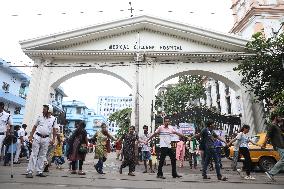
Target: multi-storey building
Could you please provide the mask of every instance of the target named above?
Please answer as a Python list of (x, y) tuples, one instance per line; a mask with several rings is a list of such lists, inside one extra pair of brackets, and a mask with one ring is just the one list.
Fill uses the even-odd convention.
[[(271, 37), (277, 34), (280, 30), (284, 31), (284, 0), (232, 0), (232, 9), (234, 17), (234, 25), (230, 32), (231, 33), (237, 34), (243, 37), (250, 39), (254, 33), (258, 32), (262, 32), (266, 37)], [(217, 80), (211, 78), (207, 78), (204, 83), (206, 90), (206, 105), (209, 107), (215, 107), (223, 114), (239, 115), (242, 113), (242, 109), (240, 100), (240, 96), (232, 89), (223, 83)]]
[[(2, 59), (0, 59), (0, 86), (1, 84), (0, 93), (0, 101), (4, 101), (5, 105), (5, 110), (10, 112), (12, 116), (14, 125), (22, 125), (23, 118), (25, 111), (25, 104), (28, 93), (30, 77), (21, 71)], [(49, 93), (52, 98), (49, 103), (53, 106), (54, 110), (54, 115), (59, 116), (63, 112), (62, 103), (63, 97), (67, 96), (61, 87), (59, 87), (54, 90), (54, 93)]]
[(70, 101), (63, 101), (62, 105), (66, 116), (67, 124), (65, 130), (66, 135), (72, 134), (71, 133), (74, 129), (75, 131), (75, 125), (79, 123), (81, 121), (87, 121), (87, 112), (88, 110), (85, 104), (82, 102), (74, 100)]
[(75, 129), (75, 126), (78, 122), (83, 121), (86, 123), (86, 130), (88, 134), (88, 137), (91, 138), (95, 133), (99, 128), (100, 130), (101, 123), (107, 123), (107, 122), (106, 118), (100, 115), (96, 115), (93, 109), (88, 109), (86, 105), (82, 102), (74, 100), (71, 101), (63, 101), (63, 108), (66, 114), (67, 126), (66, 124), (65, 131), (66, 135), (70, 135), (72, 131), (76, 130)]
[[(133, 107), (133, 101), (132, 96), (124, 97), (106, 96), (100, 96), (98, 97), (97, 108), (97, 114), (105, 117), (108, 119), (111, 114), (115, 112), (126, 108), (130, 108)], [(115, 123), (111, 122), (108, 128), (111, 133), (115, 135), (119, 129), (119, 128)]]
[(52, 105), (54, 109), (54, 114), (57, 115), (55, 114), (59, 114), (64, 111), (63, 110), (62, 104), (63, 100), (64, 97), (68, 97), (67, 96), (64, 91), (62, 87), (59, 86), (59, 87), (55, 89), (53, 93), (50, 93), (51, 99), (50, 97), (50, 102), (48, 103), (52, 104)]
[(11, 113), (14, 125), (21, 125), (23, 120), (23, 115), (25, 111), (24, 107), (25, 107), (26, 98), (28, 90), (30, 77), (18, 69), (14, 67), (9, 63), (2, 59), (0, 59), (0, 101), (4, 101), (5, 105), (4, 109), (9, 112)]
[(86, 125), (87, 132), (89, 133), (89, 137), (91, 137), (101, 128), (101, 124), (104, 123), (108, 124), (108, 122), (106, 118), (104, 116), (100, 115), (96, 115), (94, 110), (92, 109), (88, 109)]
[[(233, 33), (238, 34), (244, 37), (251, 38), (252, 34), (257, 33), (255, 32), (260, 32), (264, 33), (266, 37), (270, 37), (276, 33), (281, 28), (281, 24), (283, 26), (284, 18), (284, 0), (232, 0), (232, 6), (231, 8), (233, 12), (234, 18), (234, 25), (230, 32)], [(282, 26), (282, 32), (283, 28)]]

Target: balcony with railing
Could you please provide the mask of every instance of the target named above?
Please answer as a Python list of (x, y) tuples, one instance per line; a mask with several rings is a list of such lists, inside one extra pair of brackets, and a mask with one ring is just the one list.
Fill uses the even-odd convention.
[(66, 119), (69, 120), (81, 120), (82, 121), (87, 120), (87, 116), (83, 114), (78, 114), (70, 113), (66, 113)]
[(11, 93), (8, 92), (10, 91), (6, 91), (0, 90), (0, 101), (3, 100), (3, 101), (7, 101), (12, 104), (15, 104), (23, 107), (24, 105), (25, 107), (25, 102), (26, 102), (24, 98), (21, 97)]

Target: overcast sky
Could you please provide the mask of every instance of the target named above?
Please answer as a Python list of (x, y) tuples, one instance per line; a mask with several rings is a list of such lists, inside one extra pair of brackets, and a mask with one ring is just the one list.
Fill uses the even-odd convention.
[[(19, 41), (82, 27), (130, 17), (129, 4), (129, 0), (38, 0), (4, 0), (0, 2), (1, 11), (0, 15), (2, 26), (0, 33), (0, 58), (15, 65), (30, 65), (34, 62), (22, 53)], [(225, 33), (229, 31), (233, 24), (233, 18), (231, 8), (231, 0), (168, 0), (132, 0), (132, 4), (134, 16), (146, 14), (144, 15), (156, 16), (164, 19), (168, 19), (218, 31)], [(87, 74), (75, 77), (61, 84), (62, 85), (70, 100), (75, 99), (83, 101), (91, 108), (95, 108), (97, 96), (107, 95), (112, 96), (128, 96), (131, 92), (130, 88), (117, 79), (110, 76), (99, 74)], [(31, 68), (20, 68), (25, 72), (31, 74)]]

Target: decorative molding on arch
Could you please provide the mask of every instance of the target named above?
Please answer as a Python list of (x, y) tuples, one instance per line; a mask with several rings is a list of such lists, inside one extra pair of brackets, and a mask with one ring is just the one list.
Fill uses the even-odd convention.
[(218, 32), (182, 23), (144, 15), (145, 16), (139, 16), (132, 18), (123, 19), (103, 24), (95, 25), (73, 30), (28, 40), (22, 41), (20, 43), (23, 50), (36, 50), (61, 49), (76, 45), (104, 39), (115, 36), (129, 33), (129, 32), (145, 30), (153, 31), (160, 34), (182, 39), (189, 40), (214, 47), (220, 49), (225, 49), (228, 51), (245, 51), (245, 46), (248, 41), (240, 36)]
[(73, 67), (73, 69), (66, 73), (62, 71), (61, 72), (58, 76), (58, 77), (51, 81), (50, 86), (53, 88), (57, 88), (60, 84), (69, 79), (73, 77), (78, 76), (83, 74), (92, 73), (100, 73), (112, 76), (120, 80), (124, 83), (131, 88), (133, 87), (131, 83), (128, 80), (121, 76), (113, 72), (107, 70), (92, 68), (80, 68), (74, 69)]
[(169, 52), (162, 51), (158, 52), (157, 51), (153, 52), (149, 51), (145, 53), (145, 57), (148, 57), (155, 58), (155, 61), (167, 62), (171, 60), (174, 61), (184, 61), (184, 63), (189, 63), (193, 61), (202, 62), (208, 62), (208, 61), (212, 62), (237, 61), (242, 60), (247, 57), (254, 55), (242, 52), (173, 52), (169, 51)]
[[(153, 58), (157, 61), (183, 61), (187, 63), (191, 61), (199, 61), (203, 62), (210, 61), (214, 62), (227, 61), (237, 61), (242, 60), (247, 57), (254, 55), (242, 52), (186, 52), (166, 51), (168, 52), (162, 51), (152, 51), (142, 52), (142, 51), (138, 54), (143, 54), (144, 57)], [(134, 61), (134, 60), (138, 52), (132, 51), (113, 51), (107, 50), (109, 51), (93, 50), (24, 50), (25, 54), (30, 57), (50, 58), (50, 57), (59, 59), (72, 57), (72, 59), (85, 58), (96, 60), (105, 60), (110, 59), (125, 60)]]

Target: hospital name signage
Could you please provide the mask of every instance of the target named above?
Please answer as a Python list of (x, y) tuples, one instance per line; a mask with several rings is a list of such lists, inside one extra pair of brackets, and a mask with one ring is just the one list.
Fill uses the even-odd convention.
[(126, 44), (110, 44), (108, 50), (127, 50), (131, 49), (138, 50), (153, 50), (170, 51), (181, 51), (183, 50), (182, 46), (176, 45), (144, 45), (140, 45), (140, 48), (138, 48), (138, 45), (133, 45), (133, 46)]

